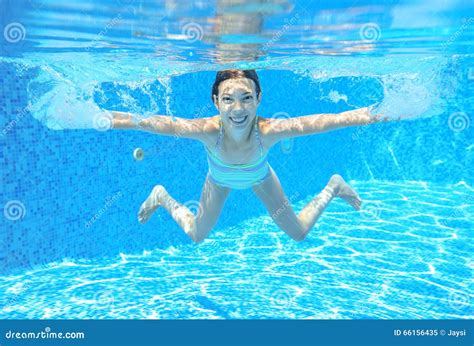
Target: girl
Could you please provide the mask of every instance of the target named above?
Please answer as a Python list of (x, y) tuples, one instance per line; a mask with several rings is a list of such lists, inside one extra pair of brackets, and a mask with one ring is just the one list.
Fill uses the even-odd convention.
[(267, 161), (267, 155), (272, 146), (284, 139), (321, 133), (350, 126), (367, 124), (382, 121), (379, 116), (371, 116), (368, 107), (336, 114), (319, 114), (283, 119), (263, 118), (256, 115), (262, 94), (258, 77), (254, 70), (226, 70), (218, 72), (212, 90), (212, 100), (220, 115), (196, 119), (174, 118), (159, 115), (144, 119), (137, 118), (131, 114), (120, 112), (113, 112), (112, 126), (116, 129), (138, 129), (162, 135), (176, 135), (197, 140), (204, 144), (207, 153), (209, 169), (201, 194), (199, 212), (196, 216), (185, 206), (175, 200), (162, 185), (156, 185), (139, 209), (138, 222), (145, 223), (159, 206), (163, 206), (193, 241), (198, 243), (203, 241), (216, 223), (231, 189), (244, 189), (251, 188), (280, 228), (296, 241), (302, 241), (333, 198), (338, 197), (343, 199), (356, 210), (360, 210), (361, 200), (358, 195), (344, 180), (340, 175), (333, 175), (324, 189), (296, 215), (282, 189), (279, 179)]

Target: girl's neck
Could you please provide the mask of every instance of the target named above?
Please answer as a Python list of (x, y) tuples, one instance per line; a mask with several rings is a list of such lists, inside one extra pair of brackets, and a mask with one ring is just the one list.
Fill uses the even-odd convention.
[(251, 140), (252, 134), (256, 125), (257, 117), (255, 117), (254, 121), (251, 126), (250, 126), (243, 132), (226, 131), (224, 127), (224, 132), (223, 139), (225, 144), (224, 144), (226, 148), (241, 148), (246, 146)]

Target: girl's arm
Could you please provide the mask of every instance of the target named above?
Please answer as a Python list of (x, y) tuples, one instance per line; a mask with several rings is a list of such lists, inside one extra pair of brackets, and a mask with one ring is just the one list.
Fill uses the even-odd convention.
[(123, 112), (111, 111), (112, 119), (112, 129), (131, 129), (149, 132), (157, 134), (187, 138), (201, 140), (212, 127), (210, 122), (210, 118), (205, 118), (189, 119), (174, 117), (175, 121), (169, 116), (158, 115), (147, 118), (142, 118), (138, 115)]
[(317, 114), (297, 117), (284, 119), (267, 119), (267, 135), (271, 138), (274, 143), (287, 138), (298, 137), (326, 132), (347, 127), (359, 125), (365, 125), (390, 120), (382, 115), (371, 115), (367, 107), (340, 113), (326, 114)]

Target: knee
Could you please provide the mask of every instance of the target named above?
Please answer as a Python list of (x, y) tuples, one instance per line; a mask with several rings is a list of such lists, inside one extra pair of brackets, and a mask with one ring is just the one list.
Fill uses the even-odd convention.
[(156, 193), (164, 191), (165, 189), (163, 185), (155, 185), (153, 189), (154, 192)]
[(191, 239), (193, 242), (198, 244), (203, 242), (205, 238), (206, 237), (203, 237), (199, 235), (194, 232), (192, 232), (188, 234)]
[(213, 227), (206, 227), (200, 226), (193, 229), (193, 230), (190, 235), (190, 236), (194, 243), (198, 244), (203, 242), (207, 237), (212, 228)]
[(205, 238), (206, 237), (203, 237), (199, 238), (192, 238), (193, 242), (197, 244), (199, 244), (203, 242)]
[(283, 227), (279, 226), (279, 228), (283, 231), (292, 239), (297, 242), (302, 242), (306, 237), (308, 233), (306, 232), (302, 229), (298, 227)]
[(306, 236), (306, 234), (302, 234), (300, 235), (292, 236), (292, 239), (297, 242), (303, 242), (301, 241), (305, 240)]
[(165, 191), (166, 191), (164, 186), (162, 185), (155, 185), (152, 191), (153, 194), (155, 198), (161, 198), (161, 197)]

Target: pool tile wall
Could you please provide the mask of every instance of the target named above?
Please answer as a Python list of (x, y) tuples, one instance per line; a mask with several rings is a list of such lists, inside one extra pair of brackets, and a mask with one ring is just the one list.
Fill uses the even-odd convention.
[[(137, 253), (154, 248), (190, 243), (189, 239), (165, 211), (160, 208), (145, 226), (137, 223), (137, 210), (155, 184), (163, 184), (172, 196), (180, 202), (192, 205), (198, 201), (207, 171), (206, 157), (202, 144), (189, 140), (136, 131), (51, 130), (25, 111), (27, 104), (26, 86), (36, 72), (28, 71), (19, 76), (14, 66), (3, 63), (0, 67), (0, 97), (1, 129), (8, 129), (7, 133), (0, 133), (1, 190), (0, 198), (3, 214), (0, 223), (0, 273), (68, 258), (88, 258), (100, 256), (117, 256), (120, 252)], [(462, 181), (472, 184), (472, 172), (466, 168), (473, 166), (472, 127), (460, 132), (453, 131), (448, 125), (450, 109), (444, 115), (431, 118), (350, 128), (319, 135), (297, 138), (276, 145), (269, 154), (269, 161), (279, 177), (287, 196), (297, 196), (297, 200), (316, 195), (325, 185), (332, 174), (339, 173), (349, 180), (416, 180), (452, 183)], [(295, 75), (287, 71), (260, 71), (263, 94), (259, 115), (266, 117), (296, 116), (325, 112), (339, 112), (350, 108), (343, 102), (320, 98), (331, 91), (351, 95), (343, 79), (321, 84), (308, 77)], [(167, 110), (165, 99), (171, 100), (167, 108), (175, 115), (189, 118), (215, 115), (216, 111), (210, 102), (210, 92), (215, 72), (201, 72), (174, 77), (167, 95), (158, 98), (159, 109)], [(237, 224), (242, 220), (267, 213), (251, 190), (232, 191), (215, 229)], [(134, 161), (132, 153), (137, 146), (145, 149), (145, 159), (140, 162)], [(364, 93), (376, 98), (380, 96), (369, 80), (358, 80), (372, 93)], [(364, 106), (370, 100), (362, 95), (357, 105)]]

